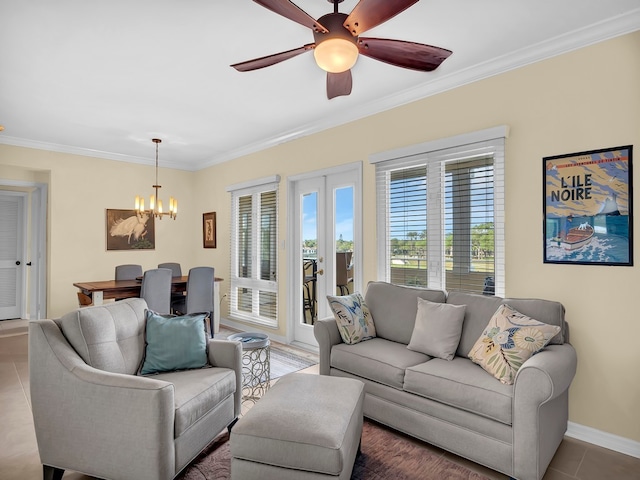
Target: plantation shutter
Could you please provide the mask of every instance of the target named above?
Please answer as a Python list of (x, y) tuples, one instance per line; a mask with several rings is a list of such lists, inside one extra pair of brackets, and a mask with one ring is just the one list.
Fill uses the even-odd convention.
[(231, 259), (230, 317), (238, 319), (277, 327), (278, 306), (277, 301), (277, 236), (278, 188), (279, 176), (277, 176), (226, 188), (232, 195)]
[(500, 129), (492, 129), (467, 136), (454, 137), (443, 142), (435, 142), (373, 156), (370, 160), (376, 167), (379, 278), (392, 283), (475, 293), (504, 295), (504, 136), (507, 132)]

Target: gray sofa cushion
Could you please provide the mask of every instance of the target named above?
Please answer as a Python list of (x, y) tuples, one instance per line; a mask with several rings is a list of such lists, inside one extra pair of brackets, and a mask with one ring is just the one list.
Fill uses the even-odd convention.
[(330, 366), (349, 373), (367, 379), (402, 390), (406, 367), (414, 366), (429, 360), (429, 356), (421, 353), (408, 350), (405, 344), (394, 342), (380, 338), (375, 338), (370, 340), (351, 345), (341, 343), (336, 345), (332, 348)]
[(139, 368), (144, 352), (145, 310), (147, 306), (145, 300), (135, 298), (104, 305), (82, 308), (69, 313), (61, 318), (59, 324), (64, 335), (75, 350), (87, 364), (95, 368), (115, 373), (135, 374)]
[(157, 374), (150, 378), (166, 381), (174, 385), (175, 418), (174, 437), (179, 437), (214, 408), (218, 406), (224, 399), (235, 392), (236, 386), (235, 371), (225, 368), (219, 368), (212, 367), (183, 371)]
[(365, 297), (365, 301), (372, 315), (378, 337), (405, 344), (409, 344), (414, 327), (417, 310), (417, 297), (434, 302), (444, 303), (446, 299), (445, 291), (395, 285), (384, 282), (369, 282)]
[(484, 330), (492, 316), (503, 301), (502, 297), (487, 296), (457, 292), (449, 292), (446, 303), (456, 305), (467, 305), (466, 309), (460, 342), (456, 351), (457, 356), (466, 357), (473, 346)]
[(422, 364), (407, 368), (403, 390), (495, 420), (511, 426), (512, 415), (513, 386), (503, 384), (468, 359), (457, 357), (450, 361), (435, 358)]

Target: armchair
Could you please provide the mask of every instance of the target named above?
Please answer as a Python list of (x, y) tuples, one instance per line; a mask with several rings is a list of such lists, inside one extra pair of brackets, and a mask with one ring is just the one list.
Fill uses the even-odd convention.
[(136, 375), (145, 351), (144, 333), (146, 301), (136, 298), (104, 305), (78, 309), (56, 320), (34, 320), (29, 323), (29, 362), (31, 401), (38, 448), (43, 467), (44, 479), (61, 479), (65, 469), (103, 478), (164, 480), (173, 478), (199, 454), (225, 427), (230, 428), (241, 412), (241, 346), (239, 342), (208, 339), (208, 358), (211, 368), (169, 372), (146, 377)]

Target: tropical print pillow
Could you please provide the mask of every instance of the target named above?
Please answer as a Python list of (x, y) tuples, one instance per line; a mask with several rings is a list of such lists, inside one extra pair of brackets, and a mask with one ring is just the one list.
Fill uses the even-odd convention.
[(504, 384), (513, 384), (517, 372), (526, 360), (546, 346), (552, 338), (560, 331), (560, 327), (543, 323), (533, 319), (515, 310), (506, 303), (499, 307), (490, 320), (486, 328), (469, 353), (469, 358), (490, 373)]
[(344, 296), (326, 296), (335, 319), (341, 336), (344, 343), (349, 344), (355, 344), (361, 341), (367, 340), (375, 337), (376, 333), (373, 318), (361, 294), (357, 292), (353, 294)]

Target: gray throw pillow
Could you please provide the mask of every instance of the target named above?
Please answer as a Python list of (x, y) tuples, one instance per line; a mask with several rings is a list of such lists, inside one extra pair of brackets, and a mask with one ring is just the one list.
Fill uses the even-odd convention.
[(431, 302), (417, 297), (418, 306), (415, 324), (408, 349), (446, 360), (452, 360), (460, 340), (466, 308), (466, 305), (455, 305)]

